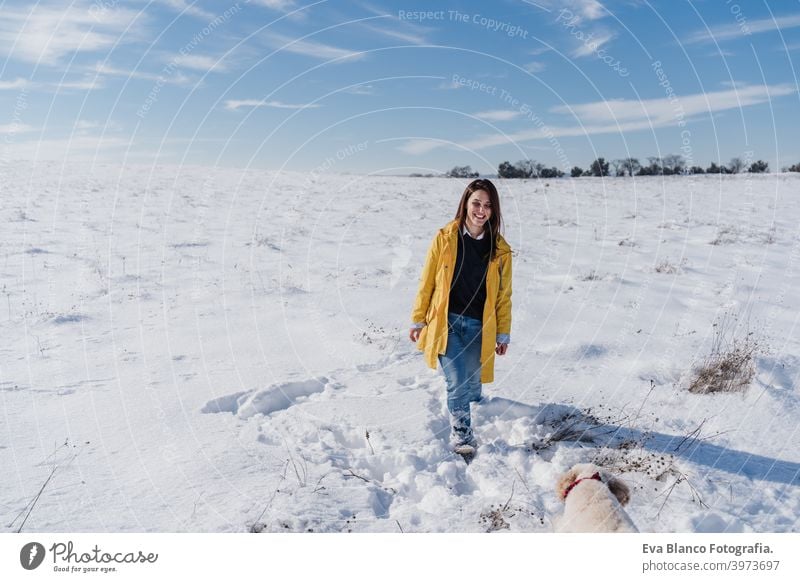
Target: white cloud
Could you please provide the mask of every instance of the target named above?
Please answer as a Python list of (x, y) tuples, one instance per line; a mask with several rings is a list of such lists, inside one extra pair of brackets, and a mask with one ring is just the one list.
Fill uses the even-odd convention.
[[(425, 38), (411, 31), (412, 30), (401, 31), (395, 28), (391, 29), (383, 28), (370, 24), (361, 23), (361, 27), (380, 35), (396, 39), (409, 44), (418, 45), (428, 44), (428, 42)], [(392, 26), (400, 26), (401, 21), (393, 17)]]
[(91, 69), (95, 74), (129, 78), (141, 79), (153, 81), (160, 81), (164, 84), (184, 84), (189, 83), (191, 79), (179, 72), (173, 72), (169, 75), (158, 74), (135, 70), (128, 70), (116, 68), (110, 65), (99, 62)]
[(356, 85), (345, 90), (344, 92), (351, 94), (358, 95), (375, 95), (377, 92), (373, 85)]
[(209, 20), (213, 20), (216, 16), (212, 13), (208, 12), (197, 6), (189, 3), (185, 0), (158, 0), (162, 3), (180, 13), (186, 14)]
[(249, 107), (251, 108), (266, 107), (286, 109), (301, 109), (316, 108), (320, 106), (317, 104), (288, 104), (277, 101), (272, 101), (252, 99), (247, 99), (243, 100), (227, 100), (225, 103), (225, 109), (234, 111), (239, 109)]
[(0, 125), (0, 135), (6, 136), (7, 135), (14, 135), (18, 133), (24, 133), (29, 132), (35, 129), (31, 126), (26, 124), (16, 123), (9, 124), (4, 124)]
[(73, 128), (77, 131), (82, 131), (99, 127), (99, 123), (93, 121), (83, 120), (78, 120)]
[(65, 90), (74, 89), (85, 91), (89, 91), (104, 88), (103, 79), (95, 75), (84, 75), (83, 79), (71, 81), (57, 81), (42, 83), (44, 82), (37, 82), (35, 86), (51, 90), (61, 91)]
[(523, 69), (524, 69), (528, 72), (533, 74), (538, 73), (543, 71), (547, 68), (543, 63), (534, 61), (523, 65)]
[(506, 121), (514, 119), (521, 115), (521, 112), (516, 110), (491, 110), (487, 111), (484, 111), (473, 114), (477, 118), (488, 121)]
[(574, 0), (570, 3), (579, 11), (581, 15), (590, 20), (594, 20), (604, 18), (606, 14), (604, 7), (598, 0)]
[(102, 123), (84, 119), (80, 119), (75, 124), (73, 128), (74, 135), (89, 135), (91, 130), (102, 129), (104, 133), (109, 132), (120, 131), (122, 128), (120, 124), (112, 120), (109, 120)]
[(584, 104), (554, 107), (551, 111), (575, 116), (585, 124), (610, 123), (633, 121), (648, 121), (659, 127), (674, 122), (677, 108), (687, 117), (764, 103), (775, 97), (791, 94), (795, 91), (793, 86), (786, 84), (769, 86), (756, 85), (711, 92), (679, 96), (675, 102), (666, 97), (639, 101), (622, 99), (615, 99)]
[(96, 4), (77, 2), (68, 6), (36, 4), (22, 9), (4, 7), (0, 25), (0, 44), (8, 57), (26, 62), (58, 65), (61, 61), (77, 52), (93, 52), (110, 49), (121, 40), (133, 39), (135, 35), (127, 28), (140, 24), (142, 17), (134, 10), (115, 8), (98, 9)]
[(0, 90), (11, 90), (21, 88), (26, 86), (30, 83), (27, 79), (23, 78), (18, 78), (13, 81), (0, 81)]
[[(674, 103), (667, 98), (638, 101), (619, 99), (551, 108), (549, 112), (577, 117), (580, 123), (572, 126), (547, 126), (506, 135), (493, 134), (482, 136), (456, 144), (461, 148), (469, 150), (480, 150), (498, 145), (557, 137), (582, 136), (596, 134), (623, 133), (676, 125), (678, 110), (685, 120), (722, 111), (765, 103), (774, 98), (794, 94), (796, 90), (791, 84), (768, 86), (749, 86), (728, 90), (682, 96)], [(408, 154), (424, 154), (441, 147), (448, 146), (447, 142), (415, 138), (407, 141), (399, 149)]]
[(698, 30), (683, 41), (689, 44), (717, 41), (718, 42), (732, 39), (743, 38), (752, 34), (800, 27), (800, 14), (784, 16), (773, 19), (769, 18), (754, 21), (744, 20), (740, 23), (727, 24), (713, 27), (708, 30)]
[(128, 147), (131, 142), (127, 139), (116, 137), (104, 137), (85, 135), (77, 135), (67, 138), (43, 139), (12, 143), (5, 148), (4, 155), (13, 159), (81, 160), (110, 159), (118, 159), (120, 149)]
[(591, 35), (587, 35), (587, 40), (582, 42), (578, 48), (572, 52), (572, 56), (576, 58), (593, 56), (602, 46), (614, 38), (614, 35), (610, 33), (603, 33), (597, 36), (596, 37), (593, 32)]
[(282, 52), (289, 52), (323, 60), (330, 60), (339, 59), (335, 63), (342, 63), (362, 58), (364, 55), (355, 51), (317, 42), (291, 38), (286, 36), (272, 33), (267, 38), (274, 48)]
[(452, 79), (448, 81), (443, 81), (437, 85), (436, 89), (445, 90), (456, 90), (464, 86), (461, 85), (453, 79)]
[(282, 14), (281, 18), (286, 18), (293, 21), (300, 22), (308, 21), (310, 17), (314, 14), (313, 10), (316, 8), (316, 4), (302, 3), (298, 6), (297, 0), (249, 0), (249, 4), (258, 5)]
[(226, 69), (225, 63), (217, 57), (212, 57), (203, 55), (188, 54), (184, 55), (179, 55), (172, 57), (169, 61), (174, 63), (181, 67), (187, 68), (204, 72), (224, 72)]
[(729, 80), (731, 81), (723, 81), (720, 83), (723, 87), (736, 88), (744, 88), (748, 86), (747, 82), (742, 82), (734, 80)]
[(718, 51), (712, 52), (707, 54), (707, 56), (712, 57), (731, 57), (735, 56), (735, 53), (731, 51), (723, 49), (719, 49)]
[(101, 89), (105, 87), (102, 77), (97, 75), (97, 71), (94, 71), (90, 74), (84, 74), (82, 78), (75, 80), (66, 80), (60, 79), (49, 81), (32, 81), (22, 78), (18, 78), (13, 81), (4, 82), (0, 80), (0, 90), (11, 90), (19, 88), (25, 88), (49, 91), (58, 91), (70, 89), (87, 90)]
[(269, 8), (273, 10), (280, 11), (284, 11), (294, 7), (296, 1), (292, 0), (251, 0), (251, 3)]
[(431, 139), (411, 139), (402, 144), (398, 149), (402, 152), (413, 155), (423, 155), (441, 147), (451, 145), (447, 142)]
[(377, 34), (391, 38), (395, 38), (403, 42), (410, 44), (419, 45), (427, 44), (431, 42), (420, 33), (429, 33), (433, 31), (430, 27), (424, 26), (418, 22), (413, 22), (403, 19), (398, 18), (397, 11), (390, 8), (379, 6), (374, 6), (368, 2), (360, 1), (358, 7), (378, 17), (378, 19), (369, 19), (373, 22), (378, 22), (385, 23), (393, 28), (390, 29), (363, 21), (358, 23), (361, 27)]
[(577, 17), (578, 21), (587, 20), (597, 20), (606, 17), (608, 14), (602, 4), (596, 0), (536, 0), (540, 3), (553, 10), (565, 11), (572, 14), (573, 17)]

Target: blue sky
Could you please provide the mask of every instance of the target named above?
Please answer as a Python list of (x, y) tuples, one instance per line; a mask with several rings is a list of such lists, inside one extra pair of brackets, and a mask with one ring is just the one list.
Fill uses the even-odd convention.
[(800, 161), (798, 71), (800, 48), (800, 1), (707, 0), (681, 1), (598, 0), (463, 2), (371, 2), (267, 0), (236, 1), (184, 0), (99, 0), (67, 2), (3, 2), (0, 23), (1, 159), (94, 160), (99, 162), (178, 163), (327, 172), (436, 172), (467, 164), (484, 174), (495, 173), (498, 163), (529, 158), (567, 170), (574, 165), (585, 167), (598, 155), (608, 159), (680, 154), (701, 166), (735, 157), (765, 159), (773, 170)]

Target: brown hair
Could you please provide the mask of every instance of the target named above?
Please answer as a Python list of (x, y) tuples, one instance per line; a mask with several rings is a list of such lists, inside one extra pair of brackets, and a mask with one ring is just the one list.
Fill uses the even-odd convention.
[(495, 259), (497, 248), (497, 235), (502, 227), (502, 216), (498, 192), (493, 183), (487, 179), (476, 179), (467, 185), (462, 195), (455, 217), (458, 222), (459, 234), (463, 229), (467, 214), (467, 207), (470, 196), (475, 192), (481, 190), (485, 191), (489, 196), (491, 207), (491, 215), (484, 227), (484, 232), (489, 235), (491, 242), (491, 251), (490, 255), (491, 259)]

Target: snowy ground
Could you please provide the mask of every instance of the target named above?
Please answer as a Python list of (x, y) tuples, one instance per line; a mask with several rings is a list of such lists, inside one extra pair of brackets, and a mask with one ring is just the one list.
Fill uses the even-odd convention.
[[(480, 448), (471, 466), (448, 452), (443, 377), (427, 367), (407, 337), (408, 318), (425, 252), (435, 230), (452, 217), (464, 180), (286, 174), (193, 168), (132, 168), (22, 164), (6, 170), (0, 209), (0, 465), (4, 471), (0, 510), (5, 531), (17, 531), (45, 482), (22, 531), (504, 531), (548, 531), (561, 506), (554, 493), (556, 477), (575, 462), (596, 461), (622, 476), (634, 490), (628, 512), (643, 531), (800, 531), (799, 347), (800, 176), (790, 175), (528, 181), (499, 181), (508, 239), (515, 251), (512, 343), (474, 412)], [(754, 377), (745, 393), (698, 395), (687, 392), (693, 369), (709, 353), (720, 329), (728, 343), (748, 337), (759, 345)]]

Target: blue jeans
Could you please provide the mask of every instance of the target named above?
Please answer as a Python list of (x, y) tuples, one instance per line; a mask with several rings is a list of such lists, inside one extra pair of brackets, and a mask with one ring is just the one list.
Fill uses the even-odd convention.
[(448, 409), (451, 415), (452, 435), (453, 439), (462, 443), (473, 441), (470, 413), (470, 403), (481, 399), (481, 356), (482, 322), (476, 319), (452, 313), (448, 313), (448, 332), (446, 352), (438, 357), (446, 378)]

